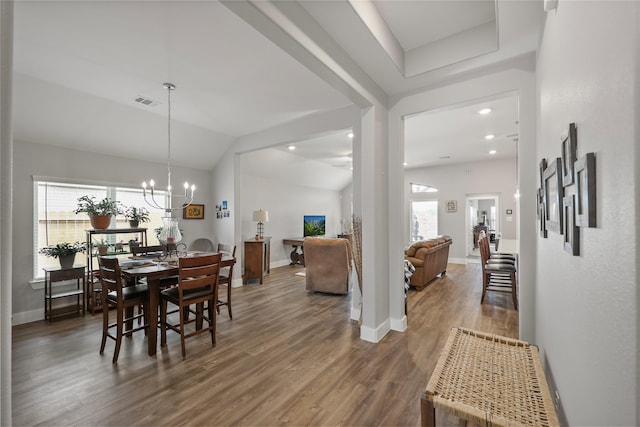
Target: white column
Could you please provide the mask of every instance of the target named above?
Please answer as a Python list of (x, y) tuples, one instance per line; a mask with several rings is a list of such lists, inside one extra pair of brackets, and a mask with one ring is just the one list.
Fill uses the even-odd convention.
[(12, 92), (13, 52), (13, 1), (0, 1), (0, 175), (1, 179), (0, 188), (0, 425), (12, 425), (11, 400), (11, 368), (12, 278), (12, 162), (13, 158), (12, 125)]

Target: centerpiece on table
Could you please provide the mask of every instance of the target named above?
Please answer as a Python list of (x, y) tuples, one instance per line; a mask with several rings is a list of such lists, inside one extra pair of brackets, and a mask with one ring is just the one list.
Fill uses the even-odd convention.
[(74, 264), (76, 253), (86, 251), (86, 243), (76, 242), (72, 244), (68, 242), (62, 242), (64, 243), (59, 243), (53, 246), (48, 246), (40, 249), (39, 252), (53, 258), (58, 258), (62, 269), (71, 268)]
[(150, 220), (150, 215), (148, 211), (143, 207), (129, 207), (125, 210), (124, 215), (129, 222), (130, 227), (134, 228), (138, 227), (140, 223), (149, 222)]
[(91, 224), (94, 229), (105, 229), (109, 227), (111, 221), (111, 217), (121, 214), (121, 208), (118, 201), (114, 201), (108, 197), (103, 198), (101, 201), (96, 201), (95, 195), (90, 197), (85, 195), (79, 198), (77, 207), (75, 211), (76, 214), (83, 213), (87, 213), (91, 221)]

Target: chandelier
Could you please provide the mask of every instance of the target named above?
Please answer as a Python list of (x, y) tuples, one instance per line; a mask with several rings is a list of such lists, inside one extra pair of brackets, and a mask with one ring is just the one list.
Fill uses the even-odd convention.
[[(153, 208), (164, 210), (166, 214), (163, 219), (164, 225), (158, 238), (164, 244), (174, 244), (179, 242), (182, 238), (178, 225), (179, 218), (173, 216), (173, 211), (181, 211), (192, 203), (195, 190), (195, 185), (189, 186), (188, 182), (184, 182), (184, 194), (179, 196), (172, 195), (171, 176), (171, 91), (175, 89), (175, 85), (171, 83), (164, 83), (163, 86), (168, 91), (168, 149), (167, 174), (166, 207), (155, 199), (154, 189), (155, 183), (153, 179), (150, 180), (148, 186), (146, 181), (142, 183), (143, 193), (144, 200)], [(174, 197), (182, 197), (182, 202), (179, 207), (174, 208), (172, 202)], [(149, 186), (149, 191), (146, 190)]]

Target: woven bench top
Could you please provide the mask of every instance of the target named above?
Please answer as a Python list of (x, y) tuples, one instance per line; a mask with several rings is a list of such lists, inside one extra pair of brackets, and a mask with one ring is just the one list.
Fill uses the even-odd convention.
[(425, 391), (427, 398), (432, 401), (434, 406), (465, 420), (488, 426), (512, 426), (516, 425), (537, 426), (555, 426), (559, 425), (537, 349), (526, 342), (461, 328), (453, 328)]

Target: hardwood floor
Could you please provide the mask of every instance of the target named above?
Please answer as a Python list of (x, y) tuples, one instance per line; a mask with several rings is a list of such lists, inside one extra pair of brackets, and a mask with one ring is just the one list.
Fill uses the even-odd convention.
[[(49, 324), (43, 321), (13, 327), (13, 425), (244, 425), (248, 426), (295, 425), (420, 425), (420, 399), (451, 327), (461, 326), (517, 338), (518, 318), (509, 295), (490, 292), (481, 306), (481, 266), (450, 264), (447, 275), (431, 283), (421, 292), (410, 290), (408, 300), (408, 329), (405, 333), (391, 332), (377, 345), (360, 340), (357, 322), (349, 320), (350, 297), (308, 293), (304, 288), (304, 277), (294, 275), (302, 268), (290, 266), (272, 269), (263, 285), (251, 285), (233, 289), (233, 321), (229, 320), (224, 307), (218, 319), (218, 345), (212, 349), (209, 336), (205, 334), (187, 341), (187, 360), (182, 359), (178, 334), (168, 333), (168, 345), (151, 358), (146, 353), (146, 340), (142, 332), (124, 340), (117, 365), (111, 363), (113, 343), (108, 341), (104, 356), (99, 355), (102, 315), (65, 319)], [(456, 419), (444, 418), (445, 424), (456, 424)]]

